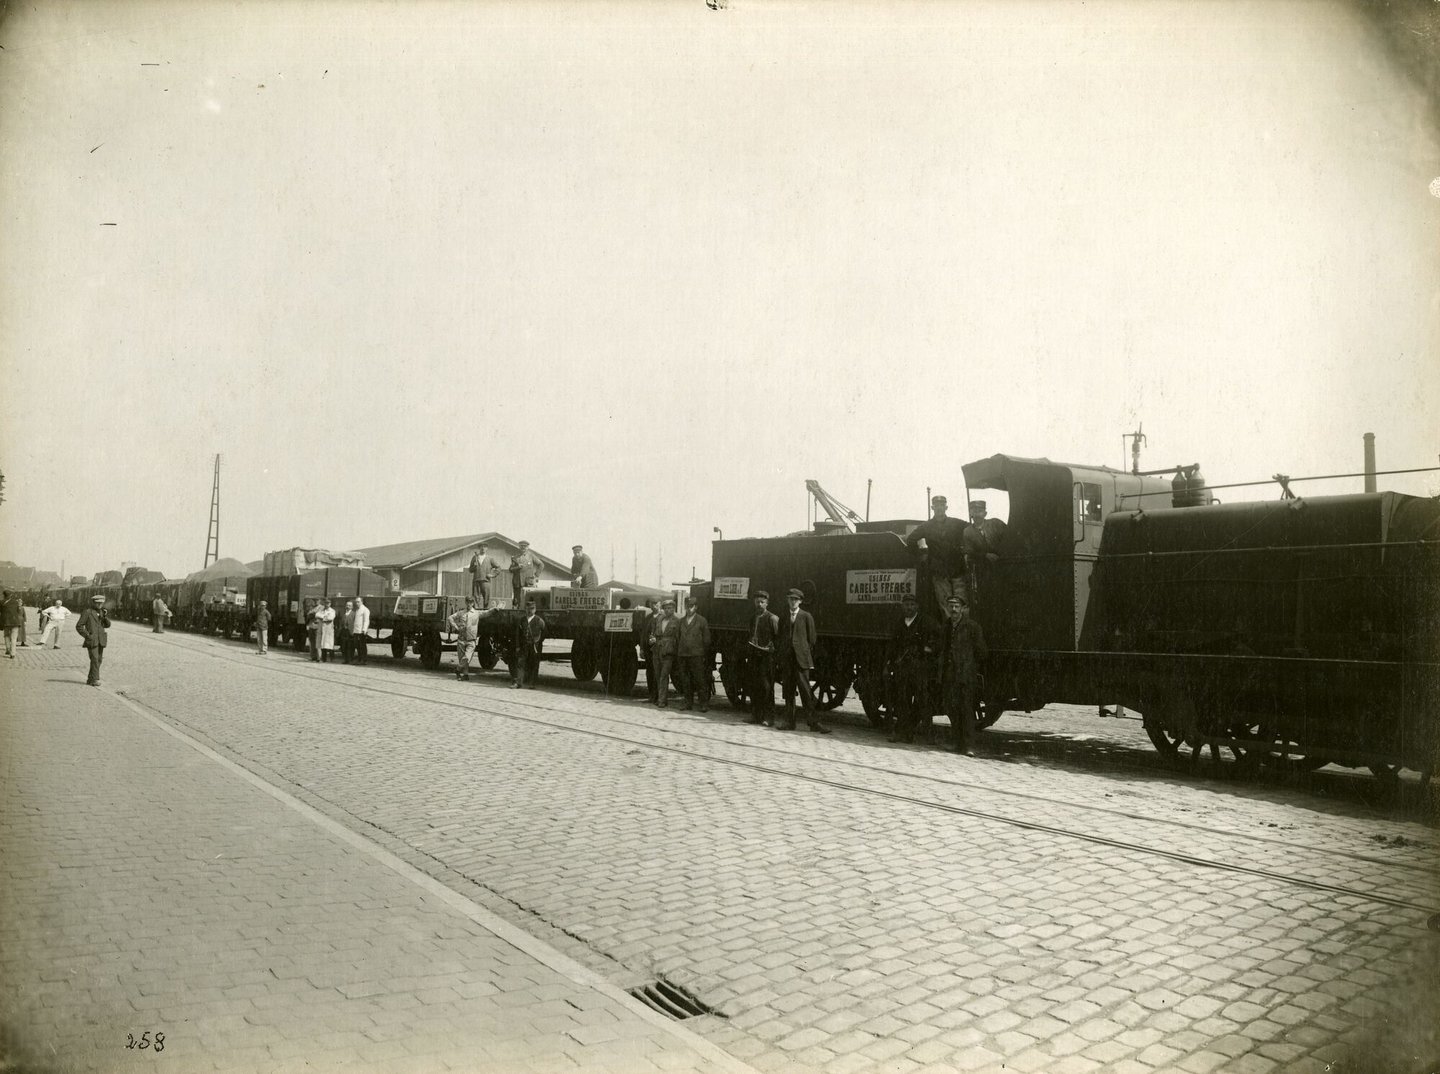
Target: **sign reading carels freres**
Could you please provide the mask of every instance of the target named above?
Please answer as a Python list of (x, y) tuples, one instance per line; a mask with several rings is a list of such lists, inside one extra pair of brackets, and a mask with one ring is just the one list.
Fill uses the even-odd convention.
[(915, 595), (917, 574), (915, 568), (854, 571), (846, 571), (846, 604), (899, 604), (905, 595)]
[(577, 588), (555, 587), (550, 590), (550, 609), (555, 611), (586, 610), (603, 611), (609, 609), (609, 590), (594, 588)]

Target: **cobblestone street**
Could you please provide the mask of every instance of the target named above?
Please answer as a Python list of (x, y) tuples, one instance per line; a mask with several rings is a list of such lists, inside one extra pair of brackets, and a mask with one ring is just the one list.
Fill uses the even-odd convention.
[[(723, 701), (706, 714), (667, 712), (575, 685), (563, 667), (547, 667), (539, 690), (515, 694), (498, 672), (470, 682), (373, 657), (367, 667), (319, 665), (280, 649), (261, 659), (245, 644), (116, 624), (100, 690), (85, 690), (82, 650), (26, 651), (0, 669), (5, 739), (0, 1010), (9, 1060), (21, 1069), (227, 1069), (522, 1070), (1001, 1071), (1417, 1071), (1440, 1058), (1440, 934), (1426, 924), (1440, 909), (1440, 839), (1412, 810), (1331, 786), (1175, 774), (1156, 763), (1136, 722), (1104, 721), (1116, 733), (1094, 749), (1041, 715), (1003, 717), (974, 758), (887, 744), (855, 719), (825, 737), (745, 725)], [(686, 989), (714, 1012), (674, 1022), (624, 994), (660, 978)], [(125, 1048), (145, 1031), (164, 1034), (164, 1053)]]

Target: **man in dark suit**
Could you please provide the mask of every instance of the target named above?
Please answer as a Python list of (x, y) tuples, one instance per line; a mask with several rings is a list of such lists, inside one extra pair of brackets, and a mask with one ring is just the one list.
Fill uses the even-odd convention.
[(690, 596), (686, 601), (686, 613), (679, 623), (677, 651), (681, 690), (684, 696), (683, 710), (690, 710), (697, 699), (699, 711), (707, 712), (711, 684), (709, 658), (711, 640), (708, 622), (699, 613), (696, 599)]
[(79, 616), (76, 625), (76, 630), (82, 637), (89, 656), (89, 673), (87, 679), (87, 685), (99, 687), (100, 683), (100, 672), (104, 649), (107, 643), (107, 632), (110, 622), (105, 606), (105, 595), (97, 594), (92, 597), (92, 605)]
[(538, 674), (546, 626), (545, 622), (538, 614), (534, 600), (527, 602), (526, 615), (517, 626), (515, 640), (515, 655), (511, 670), (514, 677), (512, 689), (533, 688)]
[(902, 600), (902, 615), (889, 640), (886, 664), (891, 672), (892, 700), (896, 719), (888, 741), (913, 742), (918, 722), (923, 712), (928, 725), (928, 685), (935, 660), (937, 633), (935, 625), (920, 613), (917, 596), (908, 593)]
[(598, 587), (598, 574), (589, 555), (584, 552), (582, 545), (576, 545), (572, 547), (571, 583), (572, 587), (583, 588), (593, 588)]
[(774, 719), (774, 694), (776, 641), (780, 628), (780, 618), (768, 610), (769, 594), (761, 589), (754, 596), (756, 614), (747, 644), (746, 657), (750, 674), (751, 713), (746, 723), (770, 726)]
[(796, 730), (795, 695), (798, 689), (809, 730), (828, 735), (831, 731), (819, 721), (814, 694), (809, 681), (809, 674), (814, 665), (813, 653), (817, 637), (815, 622), (810, 613), (800, 608), (804, 593), (792, 587), (787, 595), (790, 614), (782, 621), (778, 649), (781, 663), (782, 685), (785, 708), (783, 721), (775, 726), (785, 730)]
[(976, 719), (976, 707), (979, 696), (979, 682), (989, 651), (980, 625), (969, 617), (969, 606), (958, 598), (951, 598), (949, 612), (949, 622), (944, 645), (943, 676), (946, 707), (952, 726), (952, 750), (967, 755), (971, 755)]

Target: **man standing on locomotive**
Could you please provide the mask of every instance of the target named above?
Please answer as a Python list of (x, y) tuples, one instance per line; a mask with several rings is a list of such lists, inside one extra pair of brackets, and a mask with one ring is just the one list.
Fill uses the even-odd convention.
[[(966, 522), (947, 516), (947, 498), (941, 494), (932, 497), (932, 518), (914, 529), (906, 538), (907, 546), (919, 555), (921, 565), (930, 578), (938, 604), (943, 614), (948, 614), (947, 603), (950, 596), (969, 598), (965, 544)], [(923, 549), (919, 546), (922, 540), (926, 543)]]
[(539, 573), (539, 565), (533, 553), (529, 552), (529, 542), (522, 539), (519, 543), (519, 550), (511, 559), (509, 570), (512, 580), (514, 608), (523, 607), (522, 598), (522, 589), (535, 586)]
[(774, 717), (774, 658), (780, 622), (778, 616), (768, 611), (769, 593), (761, 589), (754, 596), (756, 615), (748, 642), (747, 655), (751, 676), (750, 690), (752, 709), (746, 723), (772, 725)]
[(947, 628), (942, 667), (942, 679), (947, 714), (952, 725), (953, 751), (971, 756), (978, 698), (980, 672), (988, 656), (988, 648), (979, 624), (968, 617), (968, 604), (957, 597), (950, 600), (948, 609), (950, 618)]
[(892, 699), (896, 720), (887, 741), (913, 743), (921, 717), (925, 721), (927, 738), (930, 725), (929, 684), (935, 659), (937, 637), (934, 624), (920, 613), (917, 596), (907, 593), (902, 600), (902, 616), (890, 638), (886, 664), (891, 673)]
[(782, 676), (782, 691), (785, 704), (784, 720), (775, 727), (785, 730), (796, 730), (795, 696), (798, 689), (809, 729), (822, 734), (830, 734), (830, 729), (819, 722), (814, 694), (809, 681), (810, 670), (814, 667), (813, 651), (817, 640), (816, 626), (813, 616), (800, 608), (804, 593), (797, 588), (788, 590), (789, 615), (782, 622), (779, 642)]

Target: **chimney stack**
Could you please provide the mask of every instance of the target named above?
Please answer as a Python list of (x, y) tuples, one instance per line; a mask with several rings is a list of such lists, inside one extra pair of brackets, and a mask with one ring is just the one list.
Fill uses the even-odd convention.
[(1376, 472), (1375, 437), (1373, 433), (1367, 432), (1364, 436), (1364, 492), (1373, 493), (1377, 491)]

